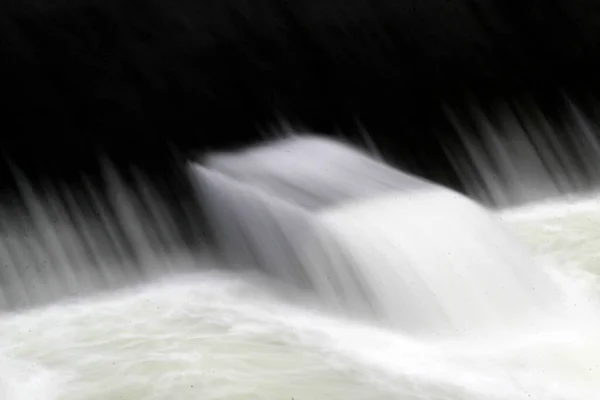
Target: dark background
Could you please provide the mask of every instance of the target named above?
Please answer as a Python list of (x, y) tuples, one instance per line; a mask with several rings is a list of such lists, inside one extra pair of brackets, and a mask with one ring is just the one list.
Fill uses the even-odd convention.
[(9, 0), (0, 4), (0, 141), (5, 163), (0, 172), (3, 187), (12, 185), (11, 162), (35, 182), (42, 177), (76, 183), (85, 172), (90, 179), (98, 179), (98, 155), (110, 158), (119, 169), (134, 164), (160, 181), (183, 159), (207, 150), (231, 148), (253, 142), (284, 120), (304, 129), (335, 135), (342, 134), (360, 143), (364, 129), (387, 158), (406, 169), (459, 189), (461, 185), (440, 143), (452, 143), (455, 134), (444, 111), (443, 105), (466, 117), (473, 103), (485, 111), (506, 100), (535, 105), (555, 124), (561, 124), (560, 115), (565, 106), (565, 93), (588, 113), (600, 81), (600, 3), (596, 0), (114, 0)]

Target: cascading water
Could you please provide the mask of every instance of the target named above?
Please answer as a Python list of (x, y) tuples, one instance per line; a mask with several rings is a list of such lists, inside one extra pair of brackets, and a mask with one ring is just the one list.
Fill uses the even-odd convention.
[[(261, 399), (486, 400), (591, 400), (600, 392), (598, 290), (594, 277), (600, 270), (593, 248), (599, 236), (597, 225), (589, 222), (600, 210), (596, 201), (587, 201), (585, 206), (549, 205), (543, 213), (529, 210), (494, 213), (453, 192), (395, 170), (346, 145), (313, 137), (295, 136), (238, 153), (213, 155), (190, 169), (217, 250), (215, 258), (182, 252), (182, 245), (149, 181), (141, 180), (138, 197), (110, 173), (112, 206), (99, 200), (87, 211), (75, 193), (57, 190), (46, 193), (46, 200), (22, 186), (28, 209), (26, 218), (15, 212), (4, 224), (1, 245), (3, 306), (18, 310), (0, 317), (0, 399), (15, 400)], [(139, 287), (54, 304), (55, 299), (142, 281), (152, 281)], [(97, 198), (89, 187), (85, 198)], [(533, 250), (520, 248), (520, 238)], [(175, 271), (175, 277), (156, 278)], [(71, 204), (68, 216), (63, 203)]]
[(557, 294), (548, 278), (483, 208), (459, 194), (392, 169), (347, 146), (317, 137), (296, 136), (234, 155), (211, 156), (204, 167), (195, 166), (207, 214), (214, 227), (216, 240), (227, 263), (266, 268), (274, 275), (307, 285), (329, 300), (350, 304), (361, 311), (370, 310), (406, 331), (437, 335), (476, 330), (492, 323), (494, 331), (535, 313), (550, 311)]

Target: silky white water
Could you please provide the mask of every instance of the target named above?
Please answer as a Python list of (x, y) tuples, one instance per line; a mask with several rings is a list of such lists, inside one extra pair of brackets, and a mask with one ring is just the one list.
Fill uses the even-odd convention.
[(198, 183), (201, 201), (223, 260), (240, 268), (253, 266), (294, 285), (306, 288), (343, 313), (361, 314), (422, 338), (486, 333), (512, 329), (533, 318), (537, 320), (549, 312), (553, 313), (561, 294), (550, 278), (486, 210), (465, 196), (393, 168), (344, 143), (309, 135), (294, 135), (238, 152), (210, 156), (206, 166), (192, 165), (191, 175)]
[[(600, 273), (595, 248), (600, 245), (600, 200), (587, 200), (572, 204), (552, 204), (504, 212), (494, 217), (465, 198), (342, 152), (334, 162), (311, 170), (298, 163), (291, 177), (266, 175), (258, 169), (251, 187), (207, 172), (204, 177), (224, 219), (216, 226), (226, 227), (229, 221), (243, 222), (245, 240), (254, 233), (251, 251), (260, 250), (266, 267), (225, 272), (218, 263), (156, 252), (140, 221), (128, 217), (128, 232), (133, 235), (143, 266), (137, 268), (153, 282), (108, 293), (0, 316), (0, 399), (15, 400), (86, 399), (339, 399), (516, 400), (525, 399), (566, 400), (593, 399), (600, 390), (600, 306), (596, 278)], [(371, 291), (363, 295), (354, 294), (359, 304), (371, 303), (380, 313), (371, 321), (360, 315), (350, 318), (353, 301), (340, 309), (325, 307), (323, 294), (338, 295), (345, 290), (355, 291), (357, 281)], [(13, 298), (21, 291), (36, 293), (26, 286), (43, 282), (16, 276), (27, 252), (21, 249), (8, 277), (21, 286), (13, 287)], [(292, 271), (294, 267), (306, 272), (314, 290), (300, 291), (297, 278), (289, 279), (273, 272)], [(368, 176), (369, 167), (380, 180), (372, 187), (335, 185), (350, 176), (369, 182), (377, 182)], [(78, 273), (89, 281), (85, 266), (57, 268), (78, 287)], [(322, 175), (317, 189), (298, 177), (305, 173)], [(113, 280), (120, 281), (118, 267), (102, 272)], [(320, 287), (326, 277), (337, 281), (338, 287)], [(293, 251), (273, 252), (279, 243), (293, 247)], [(314, 241), (305, 242), (304, 230), (318, 234)], [(41, 228), (48, 230), (48, 220), (40, 210)], [(237, 239), (229, 243), (234, 251), (244, 242)], [(536, 257), (529, 257), (519, 243), (530, 248)], [(518, 240), (510, 240), (503, 230), (513, 231)], [(160, 271), (163, 278), (152, 278), (148, 271)], [(303, 256), (285, 265), (293, 254)]]
[(0, 395), (5, 399), (108, 399), (499, 399), (593, 399), (600, 389), (600, 352), (595, 272), (600, 270), (593, 245), (600, 245), (600, 232), (593, 221), (600, 219), (600, 199), (585, 202), (580, 207), (569, 205), (546, 206), (547, 212), (530, 211), (506, 212), (502, 216), (544, 260), (546, 268), (558, 270), (571, 300), (569, 313), (561, 319), (550, 321), (544, 329), (523, 327), (521, 331), (488, 340), (420, 341), (358, 323), (325, 315), (289, 302), (257, 276), (208, 272), (169, 279), (111, 296), (85, 299), (76, 304), (54, 306), (2, 318), (0, 325)]

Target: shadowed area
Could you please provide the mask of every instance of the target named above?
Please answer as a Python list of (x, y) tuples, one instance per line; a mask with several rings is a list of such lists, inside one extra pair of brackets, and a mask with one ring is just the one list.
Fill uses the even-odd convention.
[[(554, 176), (569, 168), (580, 177), (575, 189), (590, 188), (596, 180), (580, 161), (582, 136), (573, 133), (568, 100), (574, 102), (585, 116), (594, 120), (600, 61), (600, 6), (593, 0), (554, 1), (470, 0), (453, 1), (329, 0), (260, 0), (252, 3), (241, 0), (81, 0), (30, 0), (4, 2), (0, 7), (0, 55), (3, 69), (0, 78), (3, 129), (2, 151), (33, 177), (41, 172), (71, 180), (73, 171), (87, 170), (97, 175), (96, 153), (108, 154), (116, 165), (135, 164), (155, 175), (167, 169), (172, 152), (186, 154), (250, 144), (285, 121), (293, 126), (332, 135), (342, 134), (356, 142), (364, 142), (364, 132), (385, 157), (403, 168), (464, 191), (468, 179), (482, 188), (470, 192), (486, 201), (495, 202), (480, 173), (464, 178), (475, 162), (470, 160), (458, 165), (455, 159), (470, 153), (459, 141), (466, 133), (477, 142), (482, 142), (482, 119), (505, 139), (512, 130), (503, 123), (508, 112), (530, 137), (549, 124), (555, 128), (549, 159), (560, 149), (565, 149)], [(571, 190), (562, 180), (560, 191)], [(463, 129), (458, 135), (457, 120)]]

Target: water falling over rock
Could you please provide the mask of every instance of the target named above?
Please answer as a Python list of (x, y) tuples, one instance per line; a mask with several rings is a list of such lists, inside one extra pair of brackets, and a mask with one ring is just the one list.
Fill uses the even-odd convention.
[(485, 209), (462, 195), (396, 170), (345, 144), (313, 136), (294, 136), (231, 154), (216, 154), (206, 157), (204, 165), (192, 164), (191, 170), (221, 258), (228, 264), (242, 268), (259, 268), (281, 279), (316, 292), (329, 303), (363, 315), (371, 314), (406, 331), (420, 334), (459, 333), (512, 326), (537, 313), (548, 311), (557, 294), (550, 279)]

